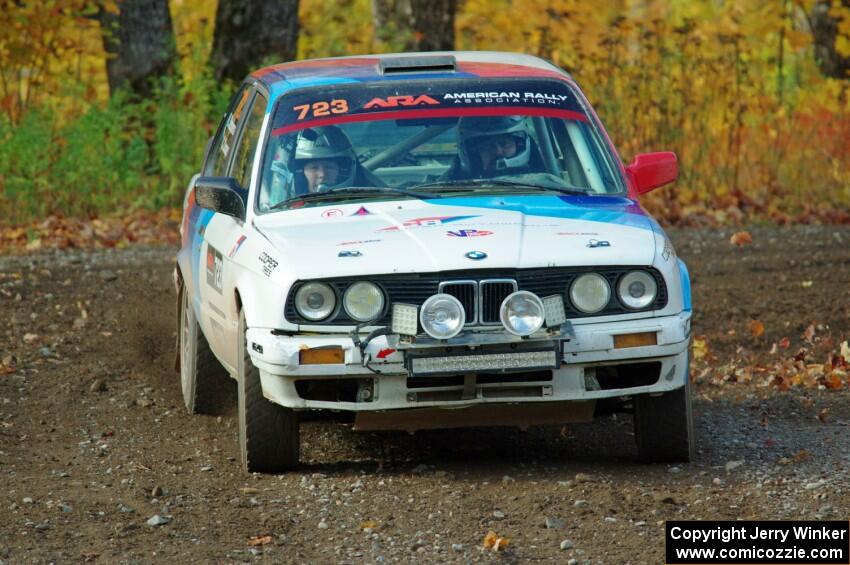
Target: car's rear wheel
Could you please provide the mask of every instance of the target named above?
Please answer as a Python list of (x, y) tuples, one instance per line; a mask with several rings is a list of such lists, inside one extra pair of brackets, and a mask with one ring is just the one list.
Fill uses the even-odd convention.
[(646, 462), (688, 462), (694, 457), (694, 434), (690, 390), (690, 382), (678, 389), (655, 396), (643, 394), (634, 398), (634, 426), (639, 458)]
[(216, 400), (222, 386), (226, 386), (228, 378), (226, 371), (215, 357), (205, 337), (201, 331), (193, 310), (190, 304), (186, 287), (184, 283), (180, 287), (180, 313), (178, 333), (178, 345), (180, 356), (180, 373), (182, 394), (186, 408), (191, 414), (211, 414), (215, 412)]
[(239, 352), (237, 356), (238, 374), (238, 394), (239, 436), (243, 467), (250, 472), (279, 472), (292, 469), (298, 465), (300, 449), (300, 434), (298, 416), (292, 409), (286, 408), (269, 401), (263, 396), (259, 371), (252, 363), (246, 344), (246, 323), (244, 313), (240, 312), (238, 335)]

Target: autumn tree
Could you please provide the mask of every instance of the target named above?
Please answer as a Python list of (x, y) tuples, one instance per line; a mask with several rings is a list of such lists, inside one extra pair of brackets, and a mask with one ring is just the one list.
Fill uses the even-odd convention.
[(372, 0), (373, 21), (377, 38), (385, 44), (397, 45), (400, 50), (427, 51), (454, 50), (454, 25), (458, 4), (457, 0)]
[(228, 79), (240, 82), (248, 72), (270, 59), (277, 63), (294, 59), (296, 55), (298, 28), (298, 0), (282, 0), (274, 3), (261, 0), (219, 0), (216, 15), (215, 27), (211, 59), (216, 79)]
[(836, 78), (850, 78), (850, 53), (843, 52), (839, 49), (837, 41), (840, 35), (844, 35), (846, 42), (846, 37), (850, 31), (850, 0), (840, 0), (840, 2), (834, 2), (830, 0), (819, 0), (814, 6), (810, 15), (810, 23), (815, 49), (815, 59), (820, 70), (825, 76)]
[(116, 10), (102, 8), (98, 14), (102, 29), (103, 46), (107, 56), (106, 66), (110, 92), (114, 92), (120, 88), (127, 88), (136, 94), (145, 97), (151, 94), (153, 87), (152, 79), (170, 73), (174, 65), (176, 52), (171, 15), (169, 9), (168, 0), (120, 0), (116, 2)]

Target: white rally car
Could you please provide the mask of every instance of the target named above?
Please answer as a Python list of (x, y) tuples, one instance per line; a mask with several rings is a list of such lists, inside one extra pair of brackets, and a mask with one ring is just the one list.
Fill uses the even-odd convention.
[(691, 305), (688, 273), (662, 229), (637, 203), (638, 195), (676, 179), (677, 163), (673, 153), (642, 154), (625, 167), (588, 102), (569, 74), (537, 58), (508, 53), (457, 52), (353, 57), (285, 63), (253, 72), (240, 87), (209, 145), (202, 171), (192, 179), (186, 194), (175, 277), (179, 299), (179, 364), (183, 395), (189, 412), (209, 412), (222, 373), (237, 380), (240, 442), (244, 467), (252, 472), (290, 470), (299, 462), (299, 414), (312, 410), (332, 411), (351, 420), (357, 430), (411, 430), (465, 426), (528, 425), (583, 421), (617, 410), (633, 413), (638, 456), (647, 461), (686, 461), (692, 456), (693, 438), (688, 372)]

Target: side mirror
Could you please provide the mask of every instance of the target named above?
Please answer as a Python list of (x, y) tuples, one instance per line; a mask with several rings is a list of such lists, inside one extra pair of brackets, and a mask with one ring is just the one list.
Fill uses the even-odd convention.
[(244, 222), (246, 215), (247, 190), (240, 186), (233, 177), (199, 177), (195, 182), (194, 186), (196, 203), (203, 208), (234, 217)]
[(656, 152), (636, 155), (633, 162), (626, 167), (626, 171), (632, 178), (637, 194), (644, 194), (658, 187), (674, 182), (678, 175), (678, 163), (676, 154), (672, 152)]

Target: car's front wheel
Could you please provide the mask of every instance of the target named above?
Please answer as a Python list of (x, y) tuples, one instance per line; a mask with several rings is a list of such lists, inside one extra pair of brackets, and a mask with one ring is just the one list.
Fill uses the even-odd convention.
[(205, 337), (201, 331), (193, 310), (190, 305), (188, 293), (185, 284), (181, 284), (179, 293), (180, 311), (178, 334), (178, 345), (180, 357), (180, 372), (182, 395), (188, 412), (194, 414), (211, 414), (215, 412), (217, 395), (221, 392), (221, 388), (227, 385), (228, 377), (226, 371), (215, 357)]
[(279, 472), (291, 469), (298, 465), (300, 449), (300, 434), (298, 416), (294, 411), (271, 402), (263, 396), (259, 371), (252, 363), (246, 344), (246, 324), (244, 312), (240, 312), (238, 332), (239, 355), (237, 355), (239, 436), (243, 467), (250, 472)]
[(690, 386), (689, 382), (681, 388), (654, 396), (646, 394), (637, 396), (634, 400), (634, 426), (639, 458), (647, 462), (688, 462), (694, 457), (694, 430), (691, 403)]

